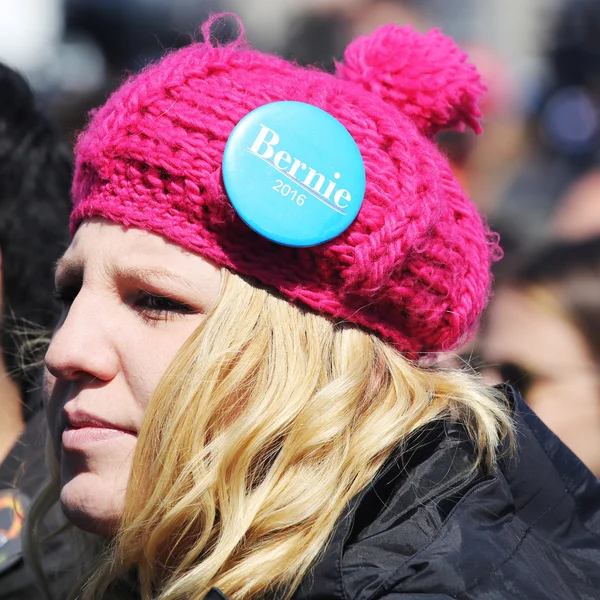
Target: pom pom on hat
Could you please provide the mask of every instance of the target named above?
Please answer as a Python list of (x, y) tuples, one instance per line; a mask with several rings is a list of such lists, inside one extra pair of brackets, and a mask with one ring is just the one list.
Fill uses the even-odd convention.
[(467, 55), (461, 51), (451, 39), (435, 29), (424, 35), (416, 32), (411, 26), (401, 27), (388, 25), (378, 29), (374, 34), (357, 38), (346, 49), (343, 63), (338, 63), (336, 73), (338, 77), (355, 82), (393, 104), (410, 117), (424, 135), (431, 137), (442, 130), (471, 128), (477, 133), (481, 133), (482, 129), (478, 119), (482, 116), (477, 104), (485, 89), (475, 68), (467, 62)]

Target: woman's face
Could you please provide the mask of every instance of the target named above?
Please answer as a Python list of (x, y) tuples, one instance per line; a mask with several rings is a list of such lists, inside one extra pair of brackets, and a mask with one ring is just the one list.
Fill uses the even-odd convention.
[(600, 475), (600, 379), (597, 365), (593, 358), (583, 335), (554, 302), (551, 290), (546, 290), (544, 296), (536, 297), (523, 291), (500, 287), (489, 309), (487, 325), (483, 331), (479, 346), (481, 357), (488, 368), (488, 374), (494, 382), (507, 379), (521, 392), (527, 402), (545, 423), (595, 474)]
[(61, 470), (61, 502), (68, 517), (77, 527), (105, 535), (113, 533), (122, 510), (137, 438), (147, 404), (159, 380), (175, 354), (216, 302), (220, 291), (221, 277), (219, 269), (200, 257), (188, 252), (156, 235), (136, 229), (126, 230), (119, 225), (100, 220), (91, 220), (81, 225), (67, 251), (58, 264), (56, 274), (56, 292), (65, 309), (47, 352), (44, 391), (46, 409), (53, 445)]

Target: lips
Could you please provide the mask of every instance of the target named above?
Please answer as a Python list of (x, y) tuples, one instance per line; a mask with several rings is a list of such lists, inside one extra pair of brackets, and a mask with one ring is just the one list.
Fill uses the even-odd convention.
[(67, 426), (62, 433), (62, 445), (65, 450), (83, 450), (88, 446), (94, 444), (112, 441), (123, 441), (130, 440), (137, 437), (135, 431), (123, 425), (115, 423), (79, 410), (69, 410), (65, 406), (65, 413), (67, 422)]

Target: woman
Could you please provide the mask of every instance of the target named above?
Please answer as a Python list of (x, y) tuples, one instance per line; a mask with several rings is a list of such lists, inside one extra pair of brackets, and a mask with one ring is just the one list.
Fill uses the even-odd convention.
[[(443, 127), (478, 127), (476, 102), (483, 88), (475, 71), (451, 41), (435, 31), (426, 36), (390, 25), (350, 45), (335, 77), (248, 49), (242, 39), (221, 48), (201, 43), (172, 54), (123, 85), (94, 116), (78, 142), (72, 221), (73, 242), (57, 266), (56, 287), (65, 312), (47, 353), (46, 398), (51, 437), (60, 468), (60, 500), (72, 523), (109, 539), (108, 547), (78, 597), (117, 598), (130, 581), (129, 593), (144, 598), (203, 598), (217, 589), (230, 598), (496, 598), (517, 597), (591, 598), (600, 583), (594, 563), (600, 557), (595, 508), (589, 503), (596, 482), (515, 398), (507, 400), (469, 375), (418, 367), (416, 358), (452, 348), (470, 335), (488, 296), (490, 264), (498, 248), (430, 138)], [(516, 422), (519, 462), (511, 459), (512, 420)], [(571, 484), (556, 472), (567, 461)], [(211, 21), (203, 27), (204, 40), (210, 40)]]
[(480, 351), (490, 377), (507, 381), (514, 385), (547, 426), (599, 477), (600, 469), (600, 237), (578, 242), (554, 242), (524, 261), (514, 265), (501, 279), (487, 315), (480, 342)]

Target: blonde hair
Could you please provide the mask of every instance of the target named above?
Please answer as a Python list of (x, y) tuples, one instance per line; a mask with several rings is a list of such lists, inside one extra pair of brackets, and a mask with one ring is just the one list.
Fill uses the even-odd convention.
[(324, 548), (346, 504), (373, 479), (388, 458), (412, 432), (439, 418), (463, 422), (473, 439), (479, 460), (493, 464), (499, 442), (510, 430), (509, 416), (497, 393), (466, 373), (420, 368), (376, 336), (347, 323), (337, 323), (296, 306), (225, 270), (222, 298), (213, 311), (185, 343), (163, 377), (147, 409), (137, 446), (121, 525), (104, 560), (79, 593), (84, 600), (108, 597), (112, 586), (123, 575), (136, 569), (143, 600), (201, 599), (215, 585), (233, 600), (253, 598), (275, 591), (289, 598)]

